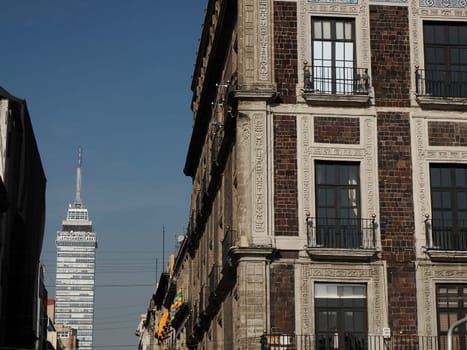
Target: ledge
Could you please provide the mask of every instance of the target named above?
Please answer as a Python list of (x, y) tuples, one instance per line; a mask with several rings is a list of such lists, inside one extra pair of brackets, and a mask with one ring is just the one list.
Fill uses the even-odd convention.
[(305, 249), (310, 257), (317, 260), (327, 260), (350, 261), (370, 261), (375, 259), (377, 255), (378, 251), (375, 249), (351, 249), (333, 248), (311, 247), (306, 247)]
[(445, 97), (420, 96), (417, 96), (416, 100), (422, 109), (448, 110), (459, 110), (463, 111), (467, 110), (467, 98)]
[(308, 103), (312, 105), (333, 106), (355, 106), (360, 107), (369, 105), (370, 101), (370, 94), (362, 94), (342, 95), (336, 94), (318, 93), (311, 91), (303, 91), (303, 97), (306, 101)]
[(237, 259), (246, 257), (259, 258), (264, 258), (271, 257), (275, 251), (275, 249), (269, 246), (259, 247), (261, 246), (251, 247), (244, 247), (232, 246), (229, 251), (229, 255), (236, 258), (234, 259)]
[(259, 101), (270, 101), (275, 99), (277, 95), (277, 91), (270, 89), (265, 89), (255, 88), (257, 89), (245, 90), (234, 90), (231, 94), (233, 98), (238, 100)]
[(429, 248), (425, 249), (425, 253), (429, 256), (432, 261), (447, 262), (467, 262), (467, 251), (460, 251), (444, 250)]

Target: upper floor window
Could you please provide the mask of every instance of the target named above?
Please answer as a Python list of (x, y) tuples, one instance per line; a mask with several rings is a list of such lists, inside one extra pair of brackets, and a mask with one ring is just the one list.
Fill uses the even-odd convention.
[(428, 21), (423, 23), (425, 69), (418, 69), (416, 77), (417, 79), (417, 94), (420, 96), (443, 97), (467, 97), (467, 23), (457, 22), (432, 22)]
[(354, 19), (337, 18), (314, 18), (312, 21), (312, 82), (314, 90), (325, 93), (342, 94), (346, 94), (351, 93), (354, 89), (355, 48), (354, 35)]
[(432, 234), (427, 237), (429, 247), (444, 250), (467, 250), (467, 165), (437, 164), (430, 167), (432, 211), (431, 230), (426, 230)]
[(355, 163), (333, 162), (316, 162), (316, 172), (316, 234), (317, 244), (325, 247), (334, 248), (357, 248), (361, 246), (360, 195), (359, 164)]

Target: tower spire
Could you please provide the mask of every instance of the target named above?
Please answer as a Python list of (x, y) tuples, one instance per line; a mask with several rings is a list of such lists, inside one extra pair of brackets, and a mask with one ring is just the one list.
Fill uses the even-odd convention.
[(82, 148), (80, 145), (78, 148), (78, 161), (77, 168), (76, 187), (76, 191), (75, 204), (80, 206), (82, 204), (81, 197), (81, 176), (82, 156)]

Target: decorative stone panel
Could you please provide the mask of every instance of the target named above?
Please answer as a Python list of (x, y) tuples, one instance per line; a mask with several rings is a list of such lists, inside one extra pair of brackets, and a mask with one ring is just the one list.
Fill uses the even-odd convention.
[(239, 54), (242, 58), (239, 62), (239, 84), (241, 89), (249, 89), (256, 86), (271, 87), (273, 82), (273, 58), (272, 54), (273, 46), (272, 30), (273, 18), (273, 0), (244, 0), (239, 2), (239, 18), (238, 22), (239, 30), (238, 36)]

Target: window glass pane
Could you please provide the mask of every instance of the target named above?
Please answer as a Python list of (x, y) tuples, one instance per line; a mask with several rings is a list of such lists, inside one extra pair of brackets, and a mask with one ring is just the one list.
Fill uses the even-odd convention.
[(448, 314), (444, 313), (440, 313), (439, 318), (439, 325), (440, 331), (445, 332), (447, 332), (449, 328), (449, 319)]
[(359, 176), (358, 172), (359, 168), (357, 165), (353, 165), (349, 167), (349, 169), (348, 184), (353, 185), (357, 185), (358, 183)]
[(460, 43), (465, 45), (467, 42), (467, 26), (464, 22), (462, 25), (458, 26), (458, 33), (459, 41)]
[(458, 209), (467, 209), (467, 193), (465, 192), (458, 192), (457, 195), (457, 201)]
[(451, 44), (456, 44), (460, 43), (458, 30), (457, 26), (449, 26), (448, 42), (446, 43)]
[(322, 36), (323, 34), (323, 39), (327, 39), (330, 40), (331, 38), (331, 22), (329, 21), (323, 21), (323, 31)]
[(456, 186), (461, 187), (467, 187), (467, 185), (466, 176), (467, 172), (465, 168), (457, 168), (455, 178), (456, 176)]
[(445, 43), (446, 41), (446, 37), (444, 28), (440, 27), (442, 28), (436, 28), (433, 32), (434, 36), (434, 40), (433, 42), (438, 44), (441, 43)]
[(342, 22), (336, 22), (336, 39), (339, 40), (343, 40), (344, 38), (344, 23)]
[(351, 42), (347, 42), (344, 44), (345, 48), (345, 53), (344, 58), (348, 63), (345, 65), (348, 67), (353, 67), (353, 56), (354, 48), (353, 50), (354, 44)]
[(316, 166), (316, 183), (319, 184), (324, 184), (325, 182), (325, 169), (326, 169), (324, 165), (318, 163)]
[(317, 21), (314, 21), (314, 38), (317, 39), (322, 39), (322, 23), (323, 22), (315, 20)]
[(432, 25), (426, 24), (423, 27), (423, 39), (425, 42), (426, 43), (433, 43), (434, 41), (434, 28)]
[(323, 65), (327, 66), (331, 66), (332, 60), (332, 43), (330, 42), (323, 42), (322, 44), (323, 50), (322, 54), (323, 60), (328, 61)]
[(449, 192), (443, 192), (442, 195), (442, 208), (446, 209), (450, 209), (451, 207), (451, 193)]
[(313, 55), (314, 65), (318, 65), (320, 66), (323, 64), (321, 63), (317, 63), (318, 60), (322, 60), (323, 58), (322, 42), (320, 41), (315, 41), (313, 44)]
[(352, 23), (350, 22), (346, 22), (345, 25), (345, 39), (347, 40), (351, 40), (353, 36), (352, 29)]
[(441, 183), (440, 187), (451, 187), (451, 172), (449, 168), (441, 168), (440, 171)]
[(336, 42), (335, 45), (335, 55), (336, 65), (341, 66), (339, 65), (338, 65), (340, 61), (342, 61), (345, 59), (344, 42)]
[(346, 311), (345, 313), (344, 311), (344, 331), (348, 332), (353, 331), (354, 319), (354, 313), (350, 311)]

